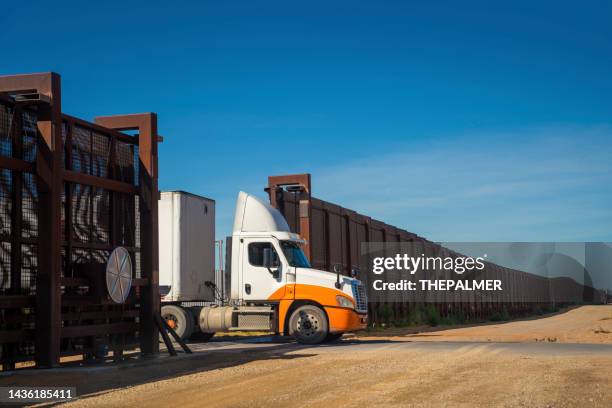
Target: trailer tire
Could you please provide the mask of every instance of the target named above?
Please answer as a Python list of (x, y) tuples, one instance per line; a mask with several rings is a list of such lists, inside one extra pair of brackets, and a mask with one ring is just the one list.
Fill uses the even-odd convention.
[(326, 313), (320, 308), (313, 305), (305, 305), (296, 309), (291, 315), (289, 322), (289, 334), (295, 338), (300, 344), (318, 344), (324, 341), (328, 335), (328, 323)]
[[(168, 322), (169, 326), (173, 328), (177, 335), (183, 340), (187, 340), (192, 334), (194, 330), (194, 320), (192, 315), (188, 310), (176, 305), (164, 305), (161, 309), (162, 318)], [(169, 337), (173, 340), (172, 336)]]

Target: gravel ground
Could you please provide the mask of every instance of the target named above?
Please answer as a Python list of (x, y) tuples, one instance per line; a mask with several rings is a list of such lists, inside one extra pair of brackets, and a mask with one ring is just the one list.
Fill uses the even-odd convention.
[[(163, 358), (131, 366), (96, 369), (56, 370), (0, 377), (0, 385), (18, 384), (75, 385), (82, 398), (67, 405), (78, 407), (159, 406), (180, 407), (327, 407), (331, 406), (352, 407), (380, 406), (401, 407), (586, 407), (610, 407), (612, 403), (612, 340), (605, 331), (612, 319), (612, 306), (586, 306), (546, 318), (424, 333), (427, 341), (412, 333), (395, 331), (386, 336), (355, 337), (325, 346), (305, 347), (292, 343), (265, 344), (213, 343), (200, 347), (193, 357)], [(558, 341), (541, 341), (542, 337)]]
[(361, 407), (375, 406), (398, 407), (411, 406), (488, 407), (492, 406), (515, 407), (609, 407), (612, 400), (612, 348), (604, 355), (590, 355), (577, 352), (560, 352), (549, 349), (555, 344), (541, 344), (541, 351), (500, 350), (495, 344), (479, 344), (457, 345), (453, 349), (440, 350), (429, 347), (410, 348), (408, 343), (379, 343), (362, 349), (357, 344), (326, 349), (314, 348), (294, 350), (282, 355), (264, 353), (258, 359), (241, 364), (145, 384), (78, 401), (69, 405), (74, 407), (123, 406), (247, 407), (328, 407), (332, 406)]

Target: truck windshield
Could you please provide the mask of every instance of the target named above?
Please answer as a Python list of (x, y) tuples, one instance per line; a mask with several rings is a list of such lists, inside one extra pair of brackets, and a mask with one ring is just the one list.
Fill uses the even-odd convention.
[(290, 266), (299, 267), (310, 268), (310, 265), (302, 250), (297, 243), (290, 241), (281, 241), (281, 246), (284, 254)]

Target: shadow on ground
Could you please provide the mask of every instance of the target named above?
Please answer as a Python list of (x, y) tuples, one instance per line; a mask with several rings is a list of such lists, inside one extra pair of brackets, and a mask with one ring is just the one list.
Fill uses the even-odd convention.
[[(178, 357), (169, 357), (163, 351), (159, 357), (143, 358), (133, 358), (123, 363), (82, 366), (76, 363), (66, 364), (61, 368), (51, 369), (25, 369), (0, 375), (0, 386), (38, 386), (61, 387), (76, 387), (77, 395), (81, 397), (96, 395), (115, 389), (135, 386), (141, 384), (219, 369), (242, 365), (255, 361), (276, 360), (301, 360), (316, 356), (316, 348), (341, 345), (346, 346), (353, 344), (386, 343), (388, 340), (363, 340), (343, 340), (315, 346), (305, 346), (292, 342), (273, 343), (256, 347), (246, 344), (244, 348), (231, 349), (223, 348), (211, 348), (188, 355), (180, 353)], [(260, 336), (252, 336), (239, 343), (260, 343), (266, 339), (270, 341), (270, 335), (260, 340)], [(195, 349), (203, 344), (190, 344)]]

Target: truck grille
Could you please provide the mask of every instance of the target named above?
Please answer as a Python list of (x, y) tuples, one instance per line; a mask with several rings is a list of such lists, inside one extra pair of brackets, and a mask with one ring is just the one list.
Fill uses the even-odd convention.
[(367, 297), (366, 290), (363, 284), (357, 281), (353, 281), (352, 284), (353, 297), (354, 297), (356, 304), (356, 311), (362, 313), (367, 313)]

